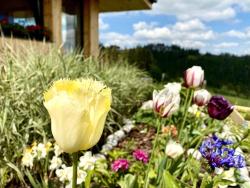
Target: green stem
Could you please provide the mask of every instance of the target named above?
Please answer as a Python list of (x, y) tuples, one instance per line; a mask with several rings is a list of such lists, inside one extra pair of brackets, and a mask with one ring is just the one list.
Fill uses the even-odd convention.
[(148, 176), (150, 168), (150, 167), (152, 164), (155, 151), (156, 147), (158, 143), (158, 139), (161, 126), (161, 122), (159, 118), (157, 118), (157, 122), (156, 123), (157, 127), (157, 131), (156, 135), (155, 140), (151, 154), (148, 166), (147, 167), (146, 175), (145, 177), (144, 184), (144, 188), (148, 188), (149, 180), (148, 181)]
[(186, 94), (184, 105), (184, 109), (185, 111), (186, 107), (188, 100), (190, 89), (187, 89)]
[(78, 152), (76, 152), (72, 154), (73, 158), (73, 169), (72, 184), (72, 188), (76, 188), (77, 182), (77, 173), (78, 159)]
[(188, 103), (184, 102), (187, 104), (184, 106), (184, 117), (179, 131), (180, 135), (179, 133), (179, 138), (181, 138), (182, 133), (186, 120), (188, 112), (188, 108), (191, 104), (193, 96), (193, 89), (188, 89), (187, 94), (187, 99), (185, 100), (188, 100)]

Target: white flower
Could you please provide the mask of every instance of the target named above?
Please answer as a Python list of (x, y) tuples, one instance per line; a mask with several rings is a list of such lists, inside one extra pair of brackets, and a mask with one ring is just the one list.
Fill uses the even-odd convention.
[(206, 129), (207, 128), (206, 124), (203, 123), (201, 126), (202, 129)]
[(57, 169), (56, 172), (57, 177), (58, 177), (61, 182), (71, 181), (72, 177), (72, 171), (73, 167), (72, 166), (70, 167), (66, 167), (64, 164), (61, 169)]
[(34, 155), (32, 153), (32, 149), (27, 149), (29, 148), (25, 149), (25, 151), (22, 158), (22, 165), (28, 167), (32, 168), (33, 166)]
[[(221, 168), (215, 168), (215, 173), (217, 174), (221, 174), (223, 179), (226, 180), (232, 181), (233, 182), (229, 185), (232, 186), (236, 186), (236, 179), (234, 175), (234, 173), (235, 169), (233, 168), (228, 169), (230, 170), (225, 170)], [(220, 185), (217, 187), (221, 188), (225, 188), (229, 186), (225, 185)]]
[(59, 155), (63, 153), (63, 150), (56, 144), (54, 144), (54, 150), (55, 156), (61, 156)]
[(119, 140), (123, 139), (126, 135), (125, 134), (123, 130), (119, 130), (114, 133), (114, 134), (118, 139)]
[(216, 172), (214, 173), (218, 175), (223, 173), (224, 171), (224, 169), (222, 168), (218, 168), (216, 167), (214, 172)]
[[(77, 174), (77, 185), (78, 185), (82, 184), (85, 180), (87, 176), (87, 173), (84, 171), (80, 169), (78, 169)], [(72, 188), (72, 180), (70, 180), (70, 182), (64, 187), (67, 188)]]
[(194, 158), (198, 160), (200, 160), (202, 157), (201, 152), (200, 154), (199, 150), (196, 150), (192, 148), (188, 150), (187, 153), (187, 154), (192, 156)]
[(89, 150), (87, 153), (86, 151), (84, 155), (80, 157), (80, 160), (79, 167), (81, 167), (85, 170), (92, 170), (94, 169), (95, 161), (96, 163), (96, 158), (92, 156), (92, 154)]
[(51, 163), (49, 167), (50, 170), (54, 170), (59, 168), (62, 164), (62, 160), (56, 156), (53, 156), (52, 160), (49, 162)]
[(153, 101), (151, 100), (144, 102), (141, 107), (142, 111), (143, 110), (153, 109)]
[[(72, 167), (67, 167), (64, 165), (63, 164), (63, 168), (59, 169), (56, 170), (56, 174), (57, 176), (61, 182), (66, 182), (68, 181), (71, 182), (65, 187), (69, 186), (69, 184), (71, 184), (72, 178), (73, 176), (72, 171), (73, 167), (71, 166)], [(80, 184), (85, 181), (87, 174), (85, 171), (78, 168), (77, 171), (77, 184)]]
[(37, 156), (38, 159), (45, 158), (47, 154), (47, 150), (45, 145), (43, 143), (39, 143), (37, 147), (36, 146)]
[(167, 156), (168, 156), (174, 159), (178, 157), (184, 153), (184, 151), (183, 147), (179, 144), (175, 142), (172, 140), (170, 140), (166, 146), (165, 152)]
[(245, 167), (237, 169), (239, 170), (240, 178), (242, 181), (250, 182), (249, 172), (247, 168), (248, 167)]
[(180, 93), (181, 89), (181, 84), (176, 82), (171, 82), (173, 83), (169, 83), (165, 85), (164, 84), (164, 88), (170, 91), (172, 92), (170, 93), (173, 93), (177, 95)]
[(78, 185), (84, 182), (87, 176), (87, 174), (84, 170), (78, 169), (77, 173), (78, 171), (77, 176), (77, 183)]
[(192, 105), (192, 106), (188, 108), (188, 112), (192, 114), (196, 115), (198, 111), (198, 106), (195, 104)]

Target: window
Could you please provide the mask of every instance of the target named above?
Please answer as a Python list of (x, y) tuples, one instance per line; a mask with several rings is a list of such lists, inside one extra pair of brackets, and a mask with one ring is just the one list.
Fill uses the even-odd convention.
[(42, 8), (43, 0), (9, 0), (4, 3), (1, 4), (0, 9), (0, 23), (2, 32), (5, 36), (9, 36), (13, 35), (14, 37), (27, 38), (43, 39), (44, 37), (48, 38), (46, 30), (43, 27), (43, 12)]
[(63, 11), (62, 16), (62, 40), (64, 45), (64, 49), (68, 51), (71, 51), (76, 48), (82, 46), (82, 36), (83, 36), (81, 27), (82, 23), (82, 10), (83, 8), (82, 1), (76, 0), (63, 0), (62, 3), (62, 7)]

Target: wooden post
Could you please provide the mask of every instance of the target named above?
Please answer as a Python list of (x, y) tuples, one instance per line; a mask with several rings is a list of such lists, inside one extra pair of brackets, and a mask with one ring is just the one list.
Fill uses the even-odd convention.
[(97, 58), (99, 54), (99, 22), (98, 24), (99, 18), (99, 0), (83, 0), (83, 31), (84, 55), (87, 57), (91, 56), (95, 58)]
[(57, 47), (59, 47), (62, 43), (62, 22), (61, 24), (62, 16), (62, 0), (43, 0), (44, 6), (43, 11), (44, 9), (44, 25), (51, 33), (51, 41), (54, 42)]

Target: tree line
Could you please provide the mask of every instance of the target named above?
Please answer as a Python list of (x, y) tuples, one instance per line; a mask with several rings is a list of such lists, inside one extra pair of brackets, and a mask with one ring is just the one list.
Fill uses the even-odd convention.
[(168, 46), (163, 44), (150, 44), (145, 46), (140, 46), (129, 49), (122, 49), (117, 46), (111, 46), (107, 48), (102, 47), (103, 57), (109, 61), (119, 63), (126, 61), (130, 64), (133, 64), (146, 71), (157, 81), (161, 81), (166, 82), (178, 79), (182, 76), (183, 72), (188, 68), (194, 65), (200, 66), (204, 69), (206, 81), (208, 86), (225, 92), (228, 94), (250, 98), (250, 55), (240, 56), (225, 54), (216, 55), (208, 53), (202, 54), (196, 49), (185, 49), (175, 45)]

